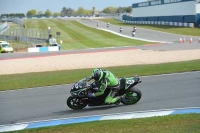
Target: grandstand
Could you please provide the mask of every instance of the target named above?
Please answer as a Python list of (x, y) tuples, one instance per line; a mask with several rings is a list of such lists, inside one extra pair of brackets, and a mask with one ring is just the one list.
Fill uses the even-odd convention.
[(123, 15), (121, 19), (123, 20), (132, 21), (153, 21), (160, 22), (158, 21), (171, 22), (192, 23), (194, 23), (195, 25), (199, 25), (200, 23), (200, 0), (152, 0), (154, 1), (150, 0), (149, 1), (138, 3), (136, 3), (132, 4), (132, 15)]

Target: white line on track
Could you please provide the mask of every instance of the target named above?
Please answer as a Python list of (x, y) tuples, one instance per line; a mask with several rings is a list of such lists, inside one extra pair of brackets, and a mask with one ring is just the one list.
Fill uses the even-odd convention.
[[(115, 113), (111, 114), (107, 114), (91, 115), (84, 116), (74, 117), (65, 118), (51, 119), (44, 120), (32, 121), (19, 123), (15, 123), (15, 125), (25, 124), (39, 122), (52, 121), (56, 120), (71, 119), (79, 118), (82, 117), (80, 118), (88, 117), (103, 116), (118, 115), (125, 114), (140, 113), (156, 112), (161, 111), (166, 111), (177, 110), (192, 109), (196, 109), (200, 108), (200, 107), (187, 107), (183, 108), (177, 108), (167, 109), (151, 110), (142, 111), (128, 112)], [(14, 125), (12, 124), (7, 124), (3, 125), (0, 125), (1, 126), (5, 126)]]
[[(115, 32), (110, 30), (100, 28), (96, 28), (96, 29), (106, 31), (117, 35), (120, 36), (131, 39), (144, 41), (153, 42), (167, 43), (172, 43), (170, 42), (165, 42), (161, 41), (149, 40), (140, 38), (132, 37), (125, 35), (124, 35), (120, 33)], [(78, 22), (86, 26), (93, 28), (95, 28), (95, 27), (87, 25), (77, 20), (77, 22)], [(116, 26), (116, 25), (115, 24), (115, 26)]]

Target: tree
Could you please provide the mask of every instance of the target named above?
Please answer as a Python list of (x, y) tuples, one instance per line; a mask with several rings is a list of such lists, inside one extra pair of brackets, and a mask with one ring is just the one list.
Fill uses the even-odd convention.
[(20, 16), (18, 16), (22, 18), (26, 16), (25, 15), (24, 13), (20, 13)]
[(122, 13), (126, 12), (127, 13), (131, 13), (132, 11), (132, 6), (128, 6), (130, 7), (119, 7), (116, 9), (116, 13)]
[(128, 6), (130, 7), (126, 7), (125, 10), (127, 13), (131, 13), (132, 11), (132, 6)]
[(59, 12), (54, 12), (53, 16), (61, 16), (61, 13)]
[(104, 8), (103, 11), (103, 13), (110, 13), (110, 11), (111, 13), (110, 8), (106, 7), (108, 8)]
[(96, 14), (95, 13), (95, 7), (93, 7), (92, 10), (92, 15)]
[(90, 13), (82, 7), (79, 7), (77, 11), (77, 15), (88, 15)]
[(77, 11), (77, 15), (83, 15), (85, 11), (86, 10), (82, 7), (79, 7)]
[(48, 8), (45, 12), (45, 16), (52, 16), (52, 13)]
[(116, 11), (116, 13), (121, 13), (125, 12), (125, 8), (123, 7), (118, 7)]
[(34, 9), (30, 10), (29, 10), (26, 15), (29, 17), (31, 16), (35, 16), (36, 14), (36, 10)]
[(37, 15), (42, 15), (43, 13), (43, 11), (38, 11)]
[(70, 16), (74, 14), (74, 10), (70, 8), (63, 7), (61, 13), (62, 16)]
[(77, 9), (74, 13), (74, 15), (91, 15), (92, 14), (92, 10), (87, 10), (82, 7), (79, 7), (78, 10)]
[(116, 13), (117, 9), (114, 7), (108, 7), (104, 8), (102, 12), (104, 13), (111, 14)]
[(61, 12), (61, 16), (67, 16), (67, 8), (65, 7), (63, 7)]
[[(88, 10), (88, 14), (85, 15), (93, 15), (93, 10)], [(96, 10), (94, 13), (95, 15)]]
[(22, 18), (26, 16), (25, 15), (24, 13), (13, 13), (9, 14), (1, 14), (1, 17), (18, 17)]

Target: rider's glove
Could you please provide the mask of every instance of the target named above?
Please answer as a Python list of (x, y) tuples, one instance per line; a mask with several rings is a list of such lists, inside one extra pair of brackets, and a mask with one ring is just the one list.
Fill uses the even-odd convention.
[(95, 97), (94, 93), (88, 93), (88, 97), (90, 98)]

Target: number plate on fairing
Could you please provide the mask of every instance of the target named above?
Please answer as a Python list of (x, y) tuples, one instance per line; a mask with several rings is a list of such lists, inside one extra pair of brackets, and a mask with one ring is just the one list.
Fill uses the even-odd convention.
[(127, 84), (128, 85), (132, 84), (136, 81), (133, 80), (129, 80), (126, 82)]
[(131, 85), (135, 83), (134, 79), (130, 79), (126, 81), (126, 88), (125, 89), (129, 88)]

